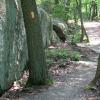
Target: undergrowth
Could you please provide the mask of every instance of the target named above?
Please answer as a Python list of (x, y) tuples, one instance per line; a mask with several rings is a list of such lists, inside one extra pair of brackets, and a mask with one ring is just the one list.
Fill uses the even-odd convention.
[(70, 60), (73, 61), (79, 61), (81, 57), (79, 52), (75, 51), (70, 51), (66, 49), (47, 49), (46, 52), (47, 64), (52, 64), (55, 62), (53, 61), (58, 61), (62, 59), (64, 61)]

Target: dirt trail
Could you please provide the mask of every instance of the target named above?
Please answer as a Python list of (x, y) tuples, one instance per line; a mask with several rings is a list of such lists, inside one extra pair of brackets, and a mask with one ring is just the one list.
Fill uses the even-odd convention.
[(100, 22), (84, 22), (84, 24), (87, 34), (89, 38), (90, 43), (89, 41), (89, 43), (78, 44), (79, 46), (88, 47), (98, 53), (100, 53)]
[[(55, 83), (55, 84), (42, 92), (39, 93), (34, 96), (35, 95), (29, 95), (31, 96), (27, 95), (22, 97), (18, 100), (85, 100), (85, 98), (86, 98), (88, 94), (84, 91), (84, 86), (88, 84), (93, 78), (95, 74), (96, 66), (96, 64), (98, 63), (94, 62), (89, 61), (91, 62), (84, 61), (86, 62), (81, 61), (79, 62), (77, 63), (79, 63), (73, 72), (60, 77), (59, 82), (57, 79)], [(95, 51), (99, 52), (100, 48), (98, 51), (98, 45), (100, 45), (100, 23), (98, 22), (85, 22), (84, 24), (88, 35), (89, 37), (90, 43), (88, 44), (84, 44), (87, 46), (90, 48), (91, 48)]]
[(90, 43), (90, 48), (97, 52), (98, 53), (100, 53), (100, 22), (86, 22), (88, 23), (84, 23), (87, 33), (89, 37)]
[[(97, 62), (93, 61), (95, 62), (89, 61), (79, 61), (81, 62), (77, 62), (77, 67), (75, 67), (75, 68), (71, 73), (67, 74), (65, 74), (59, 77), (59, 80), (55, 80), (54, 84), (45, 89), (45, 88), (43, 89), (39, 92), (35, 94), (34, 93), (34, 92), (21, 94), (19, 96), (17, 99), (13, 99), (16, 100), (100, 100), (100, 98), (96, 99), (85, 99), (87, 98), (94, 98), (95, 96), (93, 97), (93, 93), (92, 92), (88, 92), (88, 94), (85, 90), (84, 92), (84, 87), (92, 80), (95, 74), (96, 66)], [(85, 46), (89, 46), (87, 47), (94, 49), (96, 51), (100, 51), (94, 46), (96, 46), (100, 45), (100, 23), (96, 22), (85, 22), (84, 24), (89, 37), (90, 42), (89, 44), (85, 44)], [(88, 96), (89, 94), (89, 97)]]
[(100, 44), (100, 22), (85, 22), (84, 25), (87, 33), (89, 37), (90, 43), (90, 45), (96, 45)]
[[(39, 93), (35, 94), (37, 95), (32, 95), (35, 93), (31, 94), (33, 93), (27, 94), (27, 93), (22, 96), (20, 96), (18, 100), (87, 100), (84, 98), (86, 98), (88, 94), (84, 92), (84, 86), (88, 84), (90, 82), (94, 75), (95, 71), (95, 65), (96, 63), (87, 62), (87, 64), (83, 62), (83, 65), (84, 66), (78, 66), (72, 73), (64, 75), (63, 77), (62, 75), (59, 81), (56, 80), (54, 85), (49, 87), (48, 89), (45, 89)], [(82, 65), (82, 64), (78, 64), (81, 65)], [(82, 63), (81, 61), (80, 63)]]

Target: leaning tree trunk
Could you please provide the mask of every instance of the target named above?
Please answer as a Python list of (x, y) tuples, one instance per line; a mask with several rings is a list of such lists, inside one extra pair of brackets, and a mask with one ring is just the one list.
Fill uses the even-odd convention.
[(27, 40), (28, 49), (29, 65), (29, 78), (27, 84), (29, 86), (43, 84), (45, 83), (48, 76), (47, 66), (46, 65), (45, 59), (45, 55), (43, 47), (42, 35), (41, 32), (39, 20), (37, 10), (37, 8), (35, 0), (21, 0), (22, 9), (23, 13), (24, 21), (26, 30)]

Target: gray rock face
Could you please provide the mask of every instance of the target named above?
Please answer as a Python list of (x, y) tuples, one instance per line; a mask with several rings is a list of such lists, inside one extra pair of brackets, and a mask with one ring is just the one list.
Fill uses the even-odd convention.
[(54, 19), (52, 20), (53, 24), (58, 26), (62, 29), (64, 33), (67, 33), (68, 26), (67, 25), (64, 21), (56, 18), (57, 19)]
[(43, 39), (43, 42), (44, 48), (48, 46), (49, 45), (50, 45), (51, 34), (53, 30), (52, 21), (51, 17), (50, 16), (46, 11), (41, 8), (38, 7), (38, 11), (39, 17), (40, 21), (39, 19), (40, 23), (41, 31)]
[[(19, 79), (19, 78), (22, 74), (24, 68), (27, 60), (27, 49), (26, 36), (25, 32), (24, 25), (22, 17), (21, 9), (20, 7), (20, 3), (19, 6), (20, 10), (19, 11), (18, 16), (14, 7), (14, 10), (12, 5), (9, 6), (11, 6), (13, 10), (11, 10), (7, 9), (6, 8), (4, 0), (0, 0), (0, 86), (2, 90), (6, 90), (7, 89), (12, 85), (15, 80)], [(17, 15), (17, 17), (20, 17), (20, 19), (16, 19), (16, 16)], [(7, 10), (8, 13), (9, 11), (8, 15), (6, 15), (6, 11)], [(13, 13), (14, 12), (16, 13)], [(8, 17), (9, 16), (11, 17)], [(7, 18), (9, 19), (6, 19)]]

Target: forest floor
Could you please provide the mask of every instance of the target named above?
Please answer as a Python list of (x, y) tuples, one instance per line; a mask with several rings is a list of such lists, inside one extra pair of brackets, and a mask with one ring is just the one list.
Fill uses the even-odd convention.
[(62, 68), (55, 66), (54, 68), (54, 66), (50, 68), (50, 72), (53, 77), (55, 83), (49, 86), (44, 86), (36, 87), (25, 89), (22, 91), (17, 90), (17, 92), (11, 91), (6, 92), (0, 99), (1, 100), (100, 100), (100, 98), (97, 92), (95, 91), (87, 91), (85, 90), (85, 86), (90, 83), (94, 76), (96, 71), (97, 61), (98, 54), (100, 49), (100, 23), (98, 22), (85, 22), (84, 24), (88, 35), (89, 37), (90, 43), (80, 43), (76, 45), (78, 46), (73, 48), (78, 51), (82, 54), (82, 57), (80, 61), (74, 62), (76, 61), (71, 61), (66, 67)]

